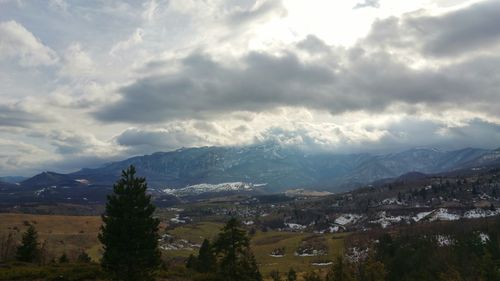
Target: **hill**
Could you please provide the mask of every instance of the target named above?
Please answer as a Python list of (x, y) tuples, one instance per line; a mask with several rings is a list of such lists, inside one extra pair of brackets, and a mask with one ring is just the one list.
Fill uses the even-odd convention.
[(281, 146), (275, 142), (244, 147), (213, 147), (185, 148), (169, 152), (158, 152), (150, 155), (138, 156), (90, 169), (86, 168), (74, 173), (64, 174), (45, 172), (23, 181), (19, 185), (4, 184), (0, 186), (0, 202), (7, 200), (30, 201), (63, 201), (69, 203), (94, 202), (102, 202), (123, 169), (134, 164), (140, 176), (146, 177), (154, 195), (163, 196), (165, 200), (170, 202), (175, 195), (187, 196), (191, 190), (197, 193), (226, 192), (238, 193), (242, 191), (249, 192), (255, 191), (273, 193), (296, 188), (336, 192), (348, 190), (383, 179), (395, 178), (408, 173), (414, 173), (412, 177), (419, 176), (419, 173), (432, 174), (496, 165), (500, 163), (500, 151), (473, 148), (469, 148), (453, 151), (444, 151), (426, 148), (418, 148), (396, 153), (376, 155), (364, 153), (357, 154), (309, 153), (293, 147)]

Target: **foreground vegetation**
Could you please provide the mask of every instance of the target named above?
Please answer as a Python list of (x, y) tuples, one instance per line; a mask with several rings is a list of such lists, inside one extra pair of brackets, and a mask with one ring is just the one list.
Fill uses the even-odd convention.
[[(329, 252), (327, 256), (319, 257), (300, 257), (293, 254), (302, 240), (315, 234), (308, 233), (258, 232), (250, 237), (250, 248), (254, 254), (264, 280), (288, 280), (288, 272), (292, 269), (296, 272), (297, 280), (326, 280), (328, 274), (335, 267), (339, 268), (339, 261), (336, 257), (343, 256), (342, 265), (345, 280), (376, 280), (399, 281), (428, 280), (449, 281), (453, 280), (474, 281), (497, 281), (500, 270), (499, 241), (500, 220), (496, 219), (461, 222), (451, 222), (414, 226), (386, 231), (346, 234), (323, 234), (336, 252)], [(68, 262), (60, 261), (61, 255), (32, 263), (15, 262), (15, 249), (9, 260), (3, 260), (0, 267), (0, 280), (105, 280), (106, 276), (99, 265), (92, 261), (84, 262), (78, 261), (78, 253), (67, 252)], [(156, 272), (156, 280), (192, 280), (193, 272), (185, 266), (185, 261), (190, 254), (198, 255), (198, 251), (180, 250), (182, 251), (163, 251), (163, 263)], [(189, 233), (194, 237), (209, 236), (209, 240), (214, 240), (223, 225), (211, 223), (196, 225), (178, 227), (171, 232), (181, 235)], [(280, 258), (269, 256), (270, 250), (285, 247), (285, 255)], [(312, 263), (321, 259), (335, 263), (327, 266), (313, 266)], [(38, 222), (35, 227), (43, 230), (46, 226)], [(14, 245), (19, 246), (20, 238)], [(68, 229), (68, 238), (72, 235)], [(6, 253), (3, 247), (1, 252)], [(23, 233), (27, 230), (25, 225)]]

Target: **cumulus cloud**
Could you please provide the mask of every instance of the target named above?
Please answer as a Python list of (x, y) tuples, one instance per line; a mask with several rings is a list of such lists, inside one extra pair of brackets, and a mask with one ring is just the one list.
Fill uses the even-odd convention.
[(4, 174), (13, 173), (17, 174), (21, 171), (26, 172), (32, 172), (30, 168), (41, 164), (40, 157), (47, 157), (48, 153), (35, 145), (31, 144), (18, 140), (12, 140), (4, 139), (0, 138), (0, 169)]
[(58, 60), (57, 54), (50, 48), (45, 45), (36, 37), (22, 25), (15, 21), (8, 21), (6, 22), (0, 22), (0, 58), (17, 58), (22, 66), (27, 66), (50, 65), (55, 64)]
[(93, 61), (89, 54), (83, 49), (80, 43), (76, 42), (70, 45), (64, 52), (64, 59), (63, 64), (60, 70), (60, 75), (64, 77), (70, 77), (79, 78), (91, 76), (95, 71), (95, 66)]
[[(96, 112), (96, 117), (105, 121), (124, 121), (137, 123), (146, 122), (157, 122), (180, 118), (201, 118), (206, 116), (222, 114), (237, 111), (260, 111), (283, 105), (301, 105), (311, 103), (315, 98), (315, 92), (321, 92), (322, 85), (329, 84), (334, 77), (325, 67), (302, 63), (294, 54), (288, 54), (279, 57), (261, 53), (250, 53), (241, 60), (245, 64), (241, 67), (225, 66), (209, 57), (202, 54), (194, 54), (180, 61), (181, 67), (174, 75), (146, 77), (122, 89), (122, 99), (113, 104), (109, 104)], [(309, 95), (310, 99), (303, 100), (305, 95)]]
[(426, 106), (426, 110), (437, 111), (458, 107), (474, 111), (485, 111), (494, 117), (499, 118), (496, 108), (500, 106), (497, 92), (500, 82), (496, 75), (500, 69), (500, 56), (475, 57), (465, 61), (440, 67), (417, 69), (408, 66), (406, 62), (385, 52), (376, 52), (348, 50), (346, 54), (339, 54), (343, 59), (337, 66), (322, 62), (331, 57), (321, 57), (313, 62), (302, 60), (295, 53), (285, 52), (281, 55), (271, 55), (263, 53), (250, 53), (240, 59), (241, 64), (228, 66), (202, 54), (193, 54), (178, 62), (180, 66), (176, 73), (145, 77), (121, 89), (121, 98), (115, 103), (111, 103), (98, 110), (94, 115), (100, 120), (139, 123), (161, 122), (170, 120), (192, 118), (209, 118), (237, 111), (261, 112), (283, 106), (295, 106), (329, 111), (333, 114), (338, 114), (348, 111), (382, 112), (395, 105), (402, 104), (408, 108), (417, 105)]
[(439, 15), (427, 15), (421, 11), (408, 14), (399, 18), (393, 17), (375, 22), (371, 33), (368, 39), (370, 45), (394, 48), (403, 48), (419, 52), (425, 56), (444, 57), (449, 57), (467, 55), (471, 53), (481, 53), (498, 50), (500, 42), (500, 31), (496, 27), (500, 25), (500, 2), (493, 0), (479, 2), (465, 8)]
[[(208, 121), (192, 121), (172, 122), (163, 127), (137, 128), (131, 128), (127, 129), (115, 137), (114, 141), (132, 155), (139, 155), (152, 153), (158, 151), (168, 151), (182, 147), (205, 146), (238, 146), (258, 143), (273, 142), (286, 146), (294, 146), (310, 152), (351, 153), (370, 152), (370, 153), (399, 151), (418, 146), (436, 147), (444, 150), (459, 149), (468, 146), (473, 146), (487, 148), (496, 148), (500, 142), (500, 125), (475, 118), (456, 124), (430, 118), (409, 115), (389, 114), (373, 116), (361, 114), (345, 114), (341, 120), (318, 112), (312, 112), (305, 109), (296, 111), (296, 116), (285, 117), (278, 112), (255, 115), (250, 121), (239, 120), (228, 123), (222, 120)], [(294, 112), (292, 108), (282, 110), (289, 113)]]

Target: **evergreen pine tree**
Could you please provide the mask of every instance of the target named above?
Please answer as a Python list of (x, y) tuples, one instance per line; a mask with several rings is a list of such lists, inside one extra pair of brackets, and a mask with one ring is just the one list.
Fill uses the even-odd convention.
[(158, 248), (158, 234), (159, 220), (152, 217), (155, 209), (151, 202), (150, 196), (146, 194), (147, 184), (145, 178), (137, 178), (134, 166), (130, 167), (122, 172), (122, 176), (113, 187), (113, 194), (108, 196), (105, 213), (102, 217), (104, 223), (99, 234), (99, 240), (103, 245), (104, 251), (101, 263), (104, 270), (109, 273), (114, 280), (152, 280), (154, 272), (160, 264), (160, 252)]
[(287, 281), (297, 281), (297, 275), (294, 269), (293, 268), (289, 268), (291, 269), (288, 271), (287, 277)]
[(216, 263), (215, 256), (211, 245), (208, 239), (204, 239), (199, 251), (198, 257), (196, 262), (196, 266), (195, 266), (197, 271), (203, 273), (211, 272), (215, 269)]
[(216, 254), (219, 260), (218, 265), (218, 274), (220, 279), (231, 281), (236, 280), (243, 281), (247, 280), (256, 281), (263, 280), (258, 269), (255, 259), (250, 250), (249, 245), (249, 239), (246, 233), (246, 231), (241, 228), (241, 223), (236, 219), (232, 217), (227, 223), (219, 234), (214, 246)]
[(37, 232), (34, 226), (30, 225), (27, 230), (22, 237), (22, 244), (17, 249), (16, 257), (18, 261), (29, 262), (34, 262), (39, 258), (38, 236)]
[(244, 253), (242, 258), (239, 264), (239, 266), (241, 269), (241, 279), (238, 280), (251, 281), (261, 281), (262, 277), (257, 265), (257, 263), (255, 257), (248, 247)]

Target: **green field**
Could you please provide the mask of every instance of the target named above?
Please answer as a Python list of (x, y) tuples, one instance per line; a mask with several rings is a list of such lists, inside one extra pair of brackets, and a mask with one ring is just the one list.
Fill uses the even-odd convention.
[[(343, 238), (346, 234), (322, 234), (328, 246), (328, 255), (312, 257), (304, 257), (296, 256), (295, 252), (302, 239), (318, 234), (305, 233), (272, 231), (264, 232), (259, 231), (252, 237), (251, 246), (260, 268), (263, 275), (267, 276), (271, 270), (277, 270), (281, 272), (287, 272), (291, 266), (297, 271), (307, 271), (313, 269), (328, 269), (328, 266), (314, 266), (310, 264), (319, 261), (331, 261), (343, 251)], [(209, 222), (204, 222), (191, 225), (180, 226), (167, 232), (177, 238), (199, 243), (205, 238), (213, 239), (223, 225), (221, 224)], [(172, 251), (164, 251), (165, 256), (173, 258), (176, 257), (186, 257), (197, 251), (181, 250), (174, 250)], [(278, 257), (269, 256), (273, 249), (285, 247), (285, 257)]]

